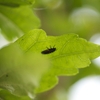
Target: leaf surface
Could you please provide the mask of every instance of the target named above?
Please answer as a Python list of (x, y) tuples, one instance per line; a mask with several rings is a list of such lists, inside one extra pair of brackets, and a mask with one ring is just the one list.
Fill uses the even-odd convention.
[[(78, 73), (78, 68), (83, 68), (89, 66), (91, 62), (90, 60), (94, 59), (100, 55), (100, 46), (87, 41), (85, 39), (79, 38), (79, 36), (75, 34), (72, 33), (63, 35), (61, 36), (47, 36), (45, 32), (43, 30), (39, 29), (36, 29), (29, 32), (29, 33), (23, 36), (19, 39), (16, 41), (20, 46), (21, 48), (25, 53), (30, 52), (38, 53), (45, 56), (46, 57), (48, 57), (51, 62), (51, 65), (49, 70), (42, 78), (40, 82), (40, 83), (39, 87), (35, 89), (35, 91), (36, 93), (41, 92), (48, 90), (53, 87), (58, 83), (58, 79), (57, 76), (66, 75), (74, 75)], [(47, 49), (52, 50), (49, 48), (55, 48), (57, 49), (53, 52), (47, 54), (43, 54), (40, 52), (45, 51), (51, 52)]]
[[(0, 52), (0, 88), (5, 89), (9, 91), (17, 96), (26, 96), (26, 95), (32, 98), (34, 97), (34, 90), (37, 86), (38, 88), (39, 82), (40, 80), (43, 75), (48, 69), (49, 63), (47, 59), (41, 55), (32, 53), (31, 52), (26, 54), (23, 54), (23, 53), (20, 49), (18, 45), (15, 43), (14, 43), (10, 45), (1, 49)], [(41, 68), (41, 70), (37, 70), (39, 69)]]
[(16, 96), (5, 90), (1, 90), (0, 93), (0, 99), (3, 100), (32, 100), (30, 98), (26, 96), (20, 97)]
[(32, 10), (29, 6), (22, 6), (14, 8), (12, 8), (4, 6), (0, 6), (0, 25), (2, 32), (9, 40), (13, 40), (15, 37), (19, 37), (23, 34), (24, 34), (33, 29), (41, 27), (40, 26), (40, 21), (36, 16)]

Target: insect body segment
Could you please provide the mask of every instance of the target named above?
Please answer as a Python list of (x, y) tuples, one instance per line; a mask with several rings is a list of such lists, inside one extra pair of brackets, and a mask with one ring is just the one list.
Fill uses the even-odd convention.
[(56, 52), (56, 48), (55, 47), (52, 47), (48, 48), (40, 53), (45, 54), (49, 54), (54, 52), (55, 50)]

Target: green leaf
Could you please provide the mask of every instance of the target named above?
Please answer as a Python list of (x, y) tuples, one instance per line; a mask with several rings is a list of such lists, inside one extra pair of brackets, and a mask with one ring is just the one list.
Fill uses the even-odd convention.
[(32, 100), (30, 98), (26, 96), (20, 97), (13, 95), (9, 92), (5, 90), (1, 90), (3, 91), (0, 91), (0, 100)]
[[(14, 43), (0, 50), (0, 88), (5, 89), (9, 91), (17, 96), (22, 96), (27, 95), (32, 98), (34, 98), (34, 90), (37, 86), (38, 88), (39, 82), (40, 80), (43, 75), (48, 69), (49, 63), (47, 59), (43, 56), (38, 54), (32, 53), (31, 52), (29, 53), (24, 54), (20, 49), (18, 45)], [(42, 68), (41, 69), (41, 70), (38, 69)]]
[[(23, 36), (19, 39), (16, 41), (20, 46), (22, 50), (26, 53), (29, 52), (38, 53), (46, 57), (48, 57), (51, 62), (51, 65), (49, 70), (42, 78), (40, 82), (40, 86), (39, 87), (35, 89), (35, 93), (42, 92), (50, 89), (55, 86), (58, 82), (58, 80), (57, 76), (66, 75), (74, 75), (78, 73), (78, 68), (83, 68), (89, 66), (91, 62), (89, 61), (99, 56), (100, 54), (100, 46), (92, 43), (90, 42), (88, 42), (84, 39), (78, 37), (78, 35), (71, 33), (73, 34), (67, 34), (60, 36), (47, 36), (45, 32), (43, 30), (39, 29), (36, 29), (29, 32), (29, 33)], [(43, 54), (40, 52), (47, 50), (48, 53), (50, 48), (55, 48), (57, 49), (53, 52), (47, 54)]]
[(8, 6), (13, 7), (17, 7), (21, 5), (27, 5), (35, 3), (34, 2), (34, 0), (0, 0), (0, 5)]
[(3, 34), (10, 40), (11, 40), (16, 37), (20, 37), (22, 34), (26, 33), (31, 30), (37, 28), (39, 28), (40, 24), (40, 21), (35, 15), (31, 8), (27, 6), (21, 6), (16, 8), (12, 8), (4, 6), (0, 6), (0, 27), (2, 31)]

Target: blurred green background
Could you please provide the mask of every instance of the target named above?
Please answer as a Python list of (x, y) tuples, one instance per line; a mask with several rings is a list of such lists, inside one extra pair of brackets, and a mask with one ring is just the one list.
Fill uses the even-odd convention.
[[(42, 1), (38, 0), (35, 3), (33, 10), (34, 10), (40, 19), (41, 21), (41, 26), (40, 28), (44, 29), (48, 35), (55, 35), (53, 36), (60, 35), (70, 33), (75, 33), (79, 35), (81, 37), (93, 42), (100, 44), (100, 0), (40, 0)], [(73, 96), (73, 95), (69, 95), (69, 92), (72, 85), (77, 82), (84, 78), (92, 77), (93, 80), (95, 75), (96, 76), (100, 75), (100, 63), (97, 65), (97, 62), (99, 62), (100, 62), (100, 60), (100, 58), (98, 61), (96, 59), (96, 63), (93, 61), (89, 67), (82, 69), (79, 70), (79, 74), (78, 74), (75, 76), (70, 76), (64, 77), (66, 76), (60, 76), (58, 85), (51, 90), (49, 91), (38, 95), (37, 100), (92, 100), (93, 96), (92, 98), (91, 92), (88, 92), (88, 97), (84, 97), (86, 96), (83, 91), (80, 99), (72, 99), (72, 97), (69, 98), (69, 96)], [(76, 86), (76, 90), (72, 89), (74, 95), (78, 88)], [(80, 86), (84, 86), (85, 85), (81, 83)], [(94, 99), (99, 100), (100, 98), (96, 98)], [(87, 82), (86, 84), (88, 84), (87, 80), (83, 80)], [(94, 91), (94, 96), (95, 94), (95, 90), (91, 90)], [(91, 87), (92, 88), (96, 86), (95, 85)], [(87, 88), (87, 90), (91, 88), (85, 87)], [(100, 84), (100, 79), (99, 81), (99, 86)], [(98, 78), (99, 80), (100, 78), (100, 77)], [(95, 96), (98, 97), (98, 95)], [(89, 85), (91, 86), (91, 84)], [(80, 90), (79, 92), (81, 92)], [(91, 94), (91, 98), (90, 96)], [(99, 41), (96, 41), (97, 40)], [(98, 88), (99, 90), (99, 87)], [(77, 98), (77, 95), (76, 96)], [(83, 98), (85, 99), (82, 99)]]
[(46, 31), (48, 35), (59, 35), (69, 33), (75, 33), (80, 35), (78, 36), (88, 39), (94, 34), (95, 34), (100, 31), (100, 27), (99, 29), (100, 23), (100, 15), (99, 13), (100, 9), (100, 5), (99, 7), (100, 1), (98, 0), (40, 0), (42, 1), (38, 0), (35, 3), (34, 7), (35, 7), (34, 9), (39, 17), (41, 21), (41, 28), (45, 30)]

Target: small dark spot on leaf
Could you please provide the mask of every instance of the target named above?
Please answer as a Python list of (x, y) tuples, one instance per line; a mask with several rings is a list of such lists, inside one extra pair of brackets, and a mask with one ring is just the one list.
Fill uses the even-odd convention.
[(8, 74), (5, 76), (8, 77)]
[(54, 52), (55, 50), (56, 52), (56, 48), (55, 47), (52, 47), (48, 48), (40, 53), (45, 54), (49, 54)]

